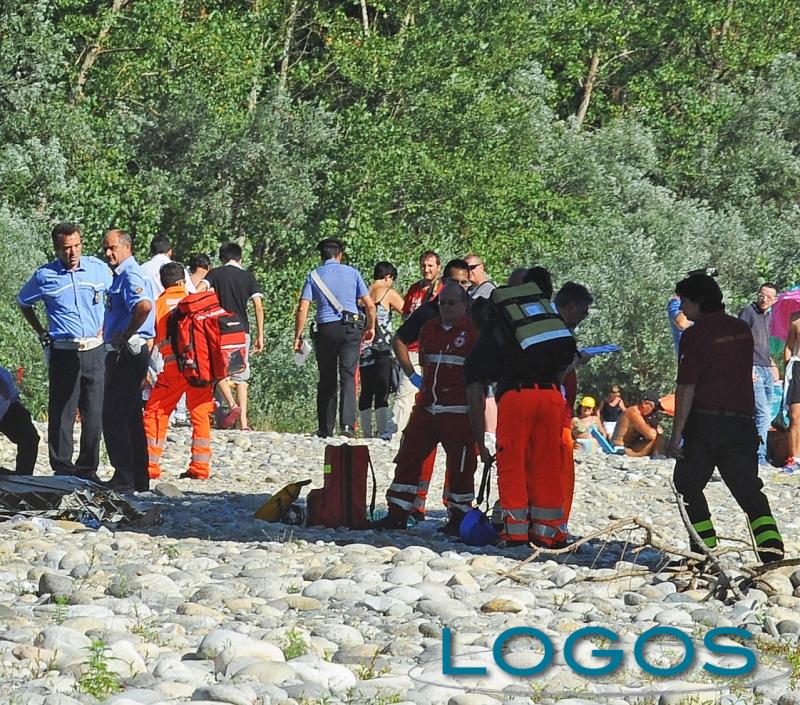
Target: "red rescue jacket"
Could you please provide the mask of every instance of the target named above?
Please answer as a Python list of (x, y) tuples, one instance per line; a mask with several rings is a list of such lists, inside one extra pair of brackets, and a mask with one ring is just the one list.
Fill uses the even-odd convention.
[(464, 361), (478, 339), (478, 332), (469, 318), (465, 316), (448, 330), (444, 329), (438, 317), (425, 323), (420, 331), (419, 340), (420, 349), (419, 358), (423, 373), (423, 385), (417, 397), (417, 403), (433, 413), (467, 413), (468, 409), (464, 381)]

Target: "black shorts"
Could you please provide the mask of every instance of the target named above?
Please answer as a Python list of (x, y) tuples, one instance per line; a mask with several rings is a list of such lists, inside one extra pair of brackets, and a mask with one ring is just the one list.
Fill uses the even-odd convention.
[(800, 404), (800, 363), (794, 362), (793, 365), (793, 375), (785, 394), (786, 394), (786, 404), (790, 405), (795, 404)]

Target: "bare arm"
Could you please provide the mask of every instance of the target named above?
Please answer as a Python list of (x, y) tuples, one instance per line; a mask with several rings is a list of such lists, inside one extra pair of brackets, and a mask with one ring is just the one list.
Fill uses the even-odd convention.
[(295, 325), (293, 345), (294, 352), (299, 352), (302, 346), (303, 340), (303, 332), (306, 322), (310, 305), (310, 300), (300, 299), (296, 312), (295, 319)]
[(398, 313), (402, 315), (404, 302), (403, 297), (396, 291), (392, 289), (389, 292), (387, 296), (387, 301), (389, 309)]
[(784, 363), (788, 363), (791, 357), (796, 353), (798, 346), (798, 341), (800, 330), (800, 315), (794, 313), (791, 318), (786, 342), (783, 355)]
[(21, 306), (20, 304), (20, 309), (23, 316), (26, 321), (33, 329), (40, 338), (47, 332), (41, 323), (33, 307)]
[(369, 343), (374, 339), (375, 333), (376, 307), (374, 303), (369, 295), (365, 295), (359, 299), (360, 302), (365, 310), (365, 329), (363, 335), (364, 342)]
[(676, 391), (675, 414), (673, 423), (672, 436), (669, 447), (670, 456), (678, 457), (681, 455), (680, 444), (688, 417), (691, 410), (695, 394), (696, 385), (678, 384)]
[(631, 419), (631, 423), (636, 431), (643, 437), (649, 440), (655, 439), (658, 434), (657, 430), (648, 424), (641, 413), (635, 413)]
[(693, 325), (693, 322), (687, 318), (683, 311), (679, 311), (676, 315), (673, 320), (677, 328), (681, 330), (681, 331), (685, 330)]
[(258, 296), (252, 299), (254, 307), (256, 323), (256, 328), (257, 332), (256, 339), (252, 347), (254, 353), (258, 353), (262, 351), (264, 347), (264, 313), (262, 297)]

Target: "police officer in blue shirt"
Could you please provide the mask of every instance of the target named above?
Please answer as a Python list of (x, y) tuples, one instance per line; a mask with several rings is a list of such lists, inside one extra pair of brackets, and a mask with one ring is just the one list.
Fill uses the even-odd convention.
[(152, 342), (155, 335), (155, 314), (151, 286), (132, 254), (132, 241), (129, 234), (119, 229), (112, 229), (106, 233), (103, 243), (104, 254), (113, 272), (113, 280), (107, 294), (107, 308), (104, 335), (106, 353), (104, 402), (102, 415), (103, 433), (110, 461), (116, 471), (107, 485), (119, 492), (147, 491), (149, 486), (147, 446), (143, 423), (141, 388), (146, 375)]
[[(316, 319), (312, 331), (319, 374), (317, 397), (318, 436), (327, 437), (333, 434), (336, 419), (337, 387), (340, 387), (339, 412), (342, 434), (354, 438), (356, 411), (355, 377), (362, 339), (367, 344), (374, 338), (375, 308), (363, 278), (357, 270), (341, 263), (344, 247), (339, 239), (325, 239), (317, 245), (323, 264), (308, 275), (302, 290), (295, 320), (294, 350), (299, 353), (303, 344), (302, 335), (311, 301), (316, 302)], [(359, 313), (359, 304), (365, 312)], [(339, 377), (337, 386), (337, 369)]]
[[(51, 234), (58, 259), (39, 268), (19, 292), (17, 301), (26, 320), (38, 335), (49, 359), (48, 442), (51, 468), (56, 475), (74, 475), (95, 480), (99, 459), (104, 377), (103, 333), (105, 293), (111, 283), (111, 272), (105, 263), (94, 257), (83, 255), (80, 227), (72, 223), (62, 222), (54, 227)], [(77, 460), (73, 463), (73, 432), (76, 410), (80, 410), (81, 424), (80, 450)], [(41, 324), (33, 305), (42, 300), (49, 320), (47, 329)]]

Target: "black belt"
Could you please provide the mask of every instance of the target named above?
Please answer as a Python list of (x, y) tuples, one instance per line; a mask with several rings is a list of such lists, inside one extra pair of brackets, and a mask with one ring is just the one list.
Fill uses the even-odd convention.
[(519, 390), (525, 389), (542, 390), (560, 390), (560, 386), (554, 383), (519, 383), (511, 389), (515, 388)]
[(752, 414), (748, 414), (738, 411), (719, 409), (693, 408), (692, 411), (697, 413), (730, 417), (751, 419), (755, 418)]

